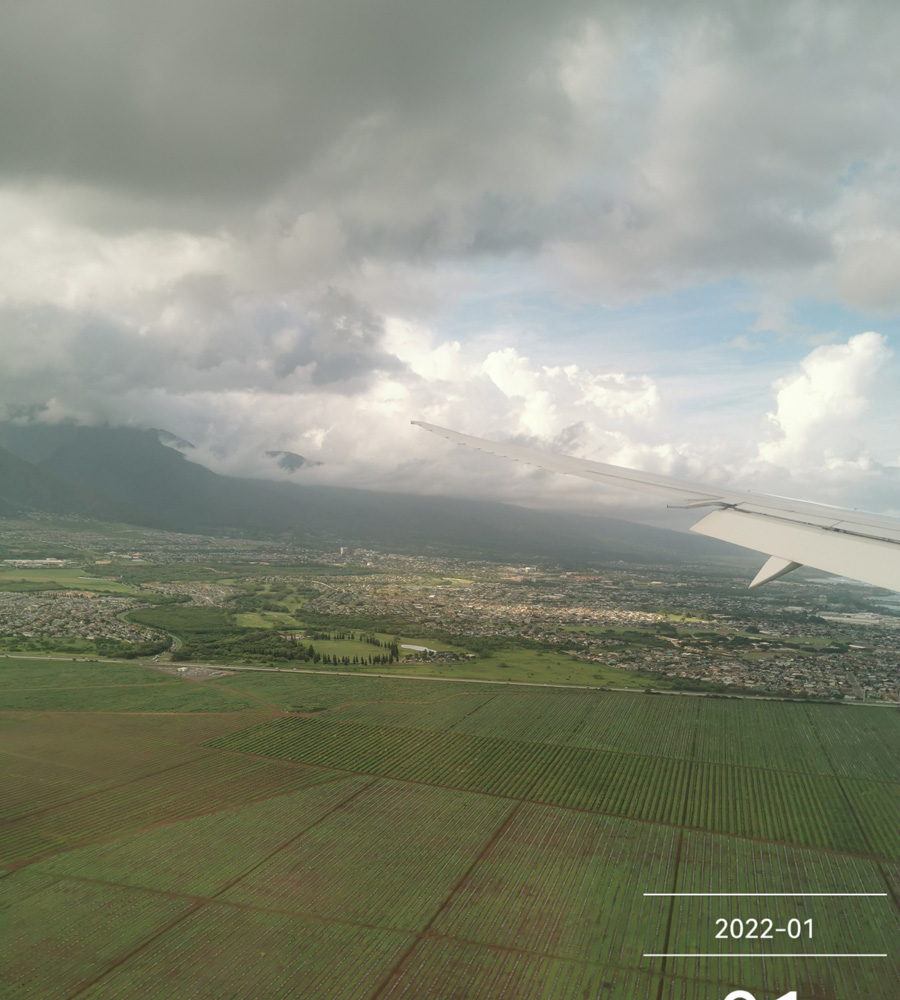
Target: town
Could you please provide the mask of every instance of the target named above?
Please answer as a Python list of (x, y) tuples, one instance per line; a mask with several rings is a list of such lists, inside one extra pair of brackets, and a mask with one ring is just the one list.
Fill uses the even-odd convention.
[(273, 663), (310, 643), (313, 636), (348, 628), (401, 637), (400, 661), (407, 664), (453, 663), (461, 678), (492, 657), (496, 666), (514, 650), (530, 650), (622, 672), (616, 676), (666, 679), (686, 691), (897, 704), (900, 685), (900, 610), (891, 594), (829, 578), (797, 576), (748, 593), (744, 568), (662, 564), (580, 567), (499, 564), (444, 555), (420, 555), (338, 547), (330, 551), (307, 549), (282, 541), (216, 538), (134, 528), (121, 538), (55, 519), (13, 523), (6, 539), (29, 536), (29, 558), (6, 559), (0, 572), (0, 652), (76, 653), (148, 659), (192, 659), (191, 646), (182, 647), (177, 628), (164, 624), (155, 628), (154, 608), (181, 608), (180, 614), (215, 614), (218, 625), (239, 635), (249, 662)]

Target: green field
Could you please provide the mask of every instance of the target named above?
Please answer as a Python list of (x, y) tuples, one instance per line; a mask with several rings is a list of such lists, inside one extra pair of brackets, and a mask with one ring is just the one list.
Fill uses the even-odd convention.
[[(665, 689), (672, 687), (672, 683), (665, 678), (653, 674), (621, 669), (601, 663), (583, 660), (566, 654), (513, 647), (494, 653), (490, 658), (479, 658), (461, 663), (428, 663), (402, 662), (403, 672), (417, 676), (450, 677), (467, 677), (491, 680), (546, 684), (588, 685), (594, 687), (646, 688)], [(418, 644), (426, 644), (433, 648), (443, 648), (438, 644), (419, 640)]]
[[(132, 664), (0, 658), (0, 888), (7, 923), (0, 944), (0, 990), (5, 998), (104, 1000), (187, 997), (437, 1000), (720, 1000), (738, 986), (768, 1000), (796, 988), (799, 1000), (895, 1000), (900, 973), (900, 712), (868, 708), (319, 674), (244, 672), (194, 682)], [(716, 918), (812, 919), (816, 940), (717, 940)], [(645, 893), (787, 892), (872, 893), (870, 897), (778, 899), (657, 897)], [(887, 952), (884, 959), (785, 958), (802, 951)], [(712, 957), (648, 958), (647, 953), (710, 953)], [(730, 958), (743, 948), (765, 958)]]
[(80, 568), (17, 569), (3, 565), (0, 569), (0, 590), (24, 591), (54, 589), (77, 590), (119, 595), (131, 595), (139, 592), (134, 587), (121, 581), (87, 574)]
[(95, 662), (8, 655), (0, 657), (0, 703), (6, 711), (132, 712), (238, 712), (259, 706), (252, 696), (204, 682), (191, 683), (146, 667), (120, 662)]
[(284, 612), (246, 612), (235, 614), (235, 622), (238, 626), (248, 628), (260, 628), (269, 629), (273, 627), (290, 629), (301, 628), (302, 624), (291, 614)]

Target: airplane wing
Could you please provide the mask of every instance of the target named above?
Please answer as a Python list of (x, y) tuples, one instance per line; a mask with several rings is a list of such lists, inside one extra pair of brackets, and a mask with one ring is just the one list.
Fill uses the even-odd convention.
[(752, 589), (805, 565), (900, 592), (900, 519), (769, 495), (723, 489), (608, 464), (482, 439), (420, 421), (411, 423), (453, 441), (510, 460), (666, 498), (670, 507), (714, 508), (690, 530), (768, 554), (769, 558), (750, 585)]

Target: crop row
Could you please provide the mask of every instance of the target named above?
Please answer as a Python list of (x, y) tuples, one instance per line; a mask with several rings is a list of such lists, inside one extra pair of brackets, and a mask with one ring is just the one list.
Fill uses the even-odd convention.
[(537, 692), (529, 693), (502, 694), (454, 728), (471, 734), (595, 749), (610, 749), (663, 756), (688, 757), (692, 730), (698, 709), (698, 699), (589, 692)]
[(696, 764), (691, 773), (692, 793), (685, 816), (686, 825), (715, 831), (787, 842), (799, 846), (820, 846), (866, 854), (866, 844), (853, 815), (846, 805), (838, 778), (706, 764)]
[(385, 699), (369, 703), (357, 702), (336, 710), (330, 718), (380, 725), (402, 726), (527, 742), (671, 757), (723, 764), (890, 781), (900, 780), (895, 750), (900, 734), (900, 715), (888, 712), (859, 712), (845, 707), (764, 701), (666, 697), (588, 692), (507, 690), (497, 693), (475, 692), (454, 698), (446, 696), (421, 703)]
[(480, 710), (483, 705), (497, 696), (486, 691), (444, 693), (438, 696), (433, 693), (430, 684), (418, 684), (418, 698), (400, 701), (381, 698), (371, 701), (355, 701), (330, 713), (328, 718), (379, 725), (403, 726), (428, 730), (447, 730), (469, 715)]
[[(673, 907), (668, 950), (675, 952), (769, 955), (789, 953), (888, 953), (888, 960), (858, 960), (792, 957), (743, 960), (729, 957), (676, 959), (667, 971), (692, 981), (737, 982), (759, 988), (758, 996), (781, 995), (785, 983), (806, 984), (810, 993), (832, 996), (892, 997), (900, 976), (900, 959), (892, 954), (894, 942), (900, 939), (900, 916), (888, 897), (756, 897), (705, 898), (694, 896), (659, 902)], [(682, 850), (677, 891), (696, 893), (884, 893), (886, 888), (877, 864), (860, 859), (698, 833), (687, 833)], [(753, 938), (716, 938), (722, 927), (716, 920), (738, 921), (736, 933), (749, 933), (752, 920), (771, 919), (771, 937), (763, 937), (763, 929), (755, 929)], [(794, 940), (783, 929), (791, 919), (801, 921), (802, 937)], [(812, 938), (808, 936), (807, 920), (812, 920)]]
[(448, 789), (378, 781), (322, 819), (221, 895), (222, 900), (297, 913), (412, 931), (422, 929), (511, 811), (512, 803)]
[(287, 1000), (348, 1000), (369, 995), (410, 943), (408, 937), (395, 933), (316, 922), (288, 916), (208, 905), (179, 924), (84, 994), (85, 1000), (166, 1000), (172, 997), (275, 997)]
[(841, 784), (845, 791), (853, 814), (857, 818), (863, 833), (868, 850), (880, 857), (900, 859), (900, 784), (889, 784), (858, 780), (842, 780)]
[(605, 1000), (657, 1000), (658, 978), (648, 973), (543, 957), (451, 941), (426, 940), (419, 943), (411, 957), (393, 977), (381, 995), (386, 1000), (453, 1000), (460, 997), (487, 998), (491, 1000), (582, 1000), (587, 997), (601, 997)]
[(764, 701), (666, 697), (590, 692), (505, 690), (498, 693), (475, 692), (454, 698), (446, 696), (420, 704), (381, 697), (378, 702), (357, 702), (333, 713), (333, 719), (454, 732), (518, 741), (636, 753), (725, 764), (898, 782), (900, 777), (895, 748), (900, 737), (900, 715), (891, 712), (861, 711), (840, 706)]
[(196, 896), (210, 896), (236, 881), (242, 875), (356, 793), (371, 779), (343, 777), (337, 780), (217, 813), (127, 835), (113, 841), (67, 851), (30, 867), (29, 871), (77, 877)]
[(436, 932), (473, 942), (536, 952), (555, 957), (598, 963), (605, 966), (638, 965), (646, 944), (664, 933), (664, 911), (647, 906), (642, 892), (658, 887), (668, 888), (672, 883), (677, 832), (671, 828), (529, 804), (518, 812), (486, 857), (475, 867), (433, 927)]
[[(515, 740), (680, 758), (716, 763), (900, 782), (896, 748), (900, 736), (900, 714), (891, 712), (861, 712), (841, 706), (796, 704), (788, 702), (667, 697), (601, 693), (542, 692), (538, 693), (502, 693), (452, 727), (453, 731)], [(417, 721), (411, 716), (403, 724), (426, 728), (448, 728)]]
[(286, 718), (211, 741), (209, 745), (343, 769), (661, 822), (679, 824), (735, 834), (864, 853), (870, 849), (883, 856), (894, 857), (896, 835), (892, 832), (898, 813), (892, 786), (869, 782), (846, 782), (859, 788), (862, 784), (875, 807), (859, 819), (872, 833), (865, 837), (844, 798), (839, 779), (616, 753), (461, 735), (332, 722), (324, 719)]
[(131, 889), (52, 879), (23, 868), (3, 880), (5, 898), (11, 908), (12, 919), (6, 920), (0, 940), (0, 974), (5, 1000), (32, 1000), (36, 997), (65, 997), (74, 995), (83, 983), (102, 973), (118, 955), (134, 947), (147, 935), (187, 910), (189, 902)]
[(443, 733), (331, 722), (323, 719), (286, 718), (212, 741), (208, 745), (404, 779), (579, 808), (671, 822), (678, 822), (690, 765), (683, 761), (628, 755)]
[[(243, 719), (235, 714), (192, 717), (147, 715), (124, 717), (102, 713), (85, 715), (63, 713), (58, 715), (0, 715), (3, 738), (2, 766), (0, 770), (0, 815), (5, 820), (28, 816), (108, 787), (117, 782), (171, 767), (176, 764), (207, 755), (198, 745), (202, 739), (235, 729)], [(48, 844), (55, 838), (38, 838), (34, 843)]]
[(147, 769), (170, 764), (196, 756), (196, 748), (203, 740), (239, 729), (268, 716), (257, 711), (253, 713), (196, 714), (184, 715), (154, 714), (68, 713), (1, 716), (3, 751), (30, 760), (42, 761), (53, 766), (59, 773), (80, 772), (92, 778), (111, 780), (121, 776), (131, 778)]
[[(698, 712), (693, 753), (696, 759), (717, 763), (793, 771), (814, 774), (832, 774), (831, 765), (807, 719), (806, 705), (776, 701), (698, 699)], [(827, 706), (828, 710), (838, 715), (852, 710), (838, 706)]]
[(7, 820), (18, 815), (48, 808), (100, 787), (104, 784), (79, 769), (69, 769), (40, 760), (36, 760), (0, 751), (0, 820)]
[(232, 805), (289, 792), (329, 777), (327, 772), (300, 767), (284, 767), (272, 761), (234, 758), (229, 755), (210, 754), (167, 770), (157, 772), (127, 783), (88, 794), (78, 800), (35, 815), (12, 820), (3, 826), (3, 846), (0, 863), (6, 863), (65, 847), (121, 835), (156, 823), (169, 822), (203, 814)]
[[(410, 943), (404, 935), (308, 921), (279, 915), (208, 904), (185, 917), (78, 995), (93, 1000), (146, 1000), (179, 997), (265, 997), (343, 1000), (369, 995)], [(88, 914), (75, 907), (68, 907), (69, 933), (77, 933), (78, 945), (85, 950), (91, 946), (105, 952), (101, 932), (111, 938), (125, 926), (135, 936), (134, 922), (113, 923), (109, 910), (96, 908), (102, 927), (83, 926)], [(16, 996), (72, 995), (35, 971)], [(161, 901), (172, 908), (173, 902), (153, 894), (143, 894), (160, 906)]]
[(808, 705), (805, 710), (835, 773), (852, 777), (868, 778), (896, 783), (900, 782), (900, 712), (880, 709), (834, 711), (830, 706)]
[(452, 727), (457, 732), (531, 742), (565, 745), (573, 732), (577, 731), (586, 715), (601, 708), (605, 702), (604, 696), (577, 692), (536, 692), (524, 693), (520, 691), (497, 695), (491, 702)]
[(228, 732), (263, 716), (257, 713), (249, 716), (237, 714), (185, 716), (151, 715), (123, 716), (101, 713), (83, 715), (62, 713), (58, 715), (0, 716), (3, 747), (0, 770), (0, 815), (5, 819), (29, 815), (109, 786), (207, 755), (198, 745), (204, 739)]

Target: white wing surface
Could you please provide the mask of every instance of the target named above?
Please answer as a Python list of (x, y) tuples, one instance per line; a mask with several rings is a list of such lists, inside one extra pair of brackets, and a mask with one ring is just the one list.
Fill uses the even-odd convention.
[(453, 441), (497, 456), (555, 471), (667, 498), (670, 507), (715, 508), (690, 529), (696, 532), (768, 554), (770, 558), (750, 585), (751, 589), (804, 565), (900, 592), (900, 519), (763, 494), (724, 489), (549, 452), (486, 440), (420, 421), (412, 423)]

